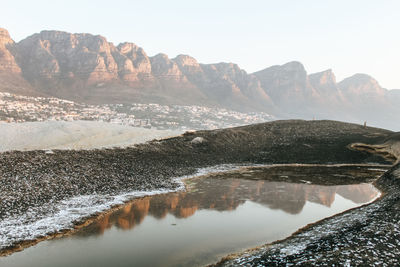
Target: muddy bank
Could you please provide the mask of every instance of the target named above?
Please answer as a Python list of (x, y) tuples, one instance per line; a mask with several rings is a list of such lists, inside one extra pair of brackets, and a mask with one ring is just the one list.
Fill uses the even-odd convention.
[[(12, 218), (31, 216), (28, 220), (35, 220), (37, 214), (42, 217), (57, 211), (55, 205), (71, 198), (92, 194), (113, 195), (134, 191), (147, 191), (163, 189), (173, 190), (180, 186), (171, 178), (194, 174), (197, 169), (222, 164), (254, 164), (300, 163), (317, 164), (350, 163), (356, 164), (371, 163), (387, 163), (387, 159), (370, 153), (348, 148), (352, 143), (381, 144), (394, 133), (389, 131), (352, 124), (330, 121), (277, 121), (273, 122), (229, 129), (188, 133), (181, 136), (160, 141), (154, 141), (124, 149), (112, 149), (81, 151), (54, 151), (50, 153), (42, 151), (0, 153), (0, 202), (0, 222)], [(16, 244), (2, 244), (2, 249)], [(61, 229), (52, 229), (47, 234), (59, 231)]]

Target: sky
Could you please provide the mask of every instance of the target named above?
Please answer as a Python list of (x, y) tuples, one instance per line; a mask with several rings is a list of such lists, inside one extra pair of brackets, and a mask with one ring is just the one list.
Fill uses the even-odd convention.
[(273, 65), (279, 65), (292, 61), (301, 61), (309, 74), (332, 68), (338, 81), (357, 73), (366, 73), (377, 79), (382, 86), (388, 89), (400, 89), (400, 0), (252, 0), (243, 1), (229, 0), (178, 0), (140, 1), (130, 0), (97, 1), (81, 0), (58, 1), (52, 0), (12, 0), (2, 4), (0, 27), (6, 28), (14, 40), (18, 41), (43, 30), (60, 30), (74, 33), (83, 32), (102, 35), (115, 44), (122, 42), (133, 42), (142, 47), (150, 57), (158, 53), (166, 53), (171, 59), (179, 54), (188, 54), (202, 63), (231, 62), (236, 63), (249, 73), (257, 71)]

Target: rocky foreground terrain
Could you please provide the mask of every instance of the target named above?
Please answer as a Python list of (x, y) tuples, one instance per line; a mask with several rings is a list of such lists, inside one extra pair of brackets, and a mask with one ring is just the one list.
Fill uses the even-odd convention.
[(179, 55), (172, 59), (163, 53), (148, 57), (144, 49), (133, 43), (123, 43), (115, 45), (102, 36), (83, 33), (75, 34), (58, 31), (44, 31), (32, 35), (16, 43), (12, 39), (6, 29), (0, 28), (0, 91), (18, 94), (48, 96), (94, 104), (148, 103), (211, 106), (221, 107), (243, 112), (254, 111), (262, 111), (280, 118), (329, 119), (361, 123), (365, 121), (372, 125), (398, 130), (400, 126), (395, 115), (399, 113), (400, 90), (386, 90), (373, 78), (365, 74), (356, 74), (338, 83), (331, 69), (309, 75), (301, 62), (293, 62), (269, 67), (254, 73), (248, 73), (233, 63), (200, 64), (193, 56)]
[[(57, 204), (72, 198), (87, 195), (101, 194), (110, 196), (135, 191), (147, 191), (163, 189), (174, 190), (179, 186), (174, 177), (195, 174), (197, 169), (224, 164), (260, 164), (293, 163), (330, 164), (339, 163), (349, 164), (380, 163), (388, 163), (387, 158), (350, 148), (351, 143), (378, 144), (388, 142), (393, 135), (391, 131), (332, 121), (293, 121), (279, 121), (221, 130), (189, 132), (181, 136), (163, 140), (157, 140), (123, 149), (109, 149), (77, 151), (73, 150), (65, 151), (57, 150), (53, 151), (5, 152), (0, 154), (0, 199), (2, 204), (0, 208), (0, 223), (16, 219), (26, 218), (24, 223), (31, 223), (38, 219), (56, 212)], [(32, 238), (32, 234), (13, 239), (7, 239), (8, 229), (15, 229), (14, 220), (12, 224), (5, 224), (0, 232), (3, 254), (19, 248), (20, 242), (28, 237)], [(396, 195), (388, 189), (388, 194), (379, 203), (385, 203), (387, 198), (393, 199)], [(395, 231), (395, 225), (388, 223), (388, 231)], [(391, 213), (397, 206), (386, 206)], [(54, 229), (45, 233), (49, 234), (60, 229)], [(386, 218), (394, 219), (389, 213)], [(383, 214), (387, 211), (379, 209)]]
[[(400, 262), (399, 258), (400, 246), (400, 163), (396, 164), (373, 184), (385, 193), (380, 199), (369, 205), (348, 211), (308, 226), (286, 239), (238, 254), (226, 257), (214, 266), (287, 266), (298, 265), (349, 266), (398, 266)], [(400, 135), (397, 133), (388, 138), (383, 144), (370, 146), (369, 151), (387, 157), (387, 152), (398, 162), (400, 158)], [(363, 144), (360, 148), (366, 152), (368, 145)]]

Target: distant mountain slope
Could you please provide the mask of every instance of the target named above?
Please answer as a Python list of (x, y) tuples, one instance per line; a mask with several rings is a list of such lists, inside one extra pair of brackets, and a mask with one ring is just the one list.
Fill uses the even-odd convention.
[(0, 28), (0, 90), (5, 91), (12, 93), (17, 93), (29, 95), (34, 95), (35, 93), (32, 88), (30, 84), (23, 78), (21, 69), (19, 65), (18, 65), (14, 56), (15, 50), (15, 43), (11, 38), (7, 30)]
[(273, 66), (251, 74), (232, 63), (201, 64), (191, 57), (183, 54), (171, 59), (164, 53), (149, 57), (143, 49), (132, 43), (122, 43), (116, 46), (100, 35), (82, 34), (74, 34), (57, 31), (44, 31), (32, 35), (17, 43), (12, 40), (6, 30), (0, 28), (0, 91), (31, 95), (43, 95), (90, 103), (113, 103), (154, 102), (162, 104), (201, 105), (223, 107), (240, 111), (263, 111), (282, 118), (333, 119), (362, 123), (366, 120), (369, 124), (400, 130), (400, 122), (394, 115), (400, 113), (400, 94), (397, 90), (391, 91), (382, 88), (376, 80), (366, 74), (357, 74), (338, 83), (333, 72), (329, 70), (308, 75), (301, 62), (290, 62), (280, 66)]

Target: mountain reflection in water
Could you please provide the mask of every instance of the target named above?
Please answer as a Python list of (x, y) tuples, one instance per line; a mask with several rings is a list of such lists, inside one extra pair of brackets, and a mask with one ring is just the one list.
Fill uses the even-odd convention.
[(374, 199), (379, 195), (378, 190), (370, 183), (384, 171), (367, 166), (362, 167), (354, 166), (327, 167), (321, 166), (279, 166), (245, 168), (235, 171), (211, 174), (206, 176), (186, 180), (187, 191), (151, 196), (134, 200), (113, 211), (102, 214), (90, 224), (82, 228), (71, 236), (47, 241), (5, 258), (0, 258), (0, 266), (15, 267), (27, 266), (32, 267), (64, 267), (77, 266), (98, 267), (119, 266), (123, 267), (138, 266), (201, 266), (215, 262), (225, 255), (285, 238), (300, 228), (308, 224), (361, 205)]
[(371, 184), (361, 184), (332, 186), (314, 185), (303, 183), (297, 183), (275, 182), (259, 180), (252, 180), (233, 178), (196, 178), (188, 181), (188, 191), (146, 197), (132, 201), (116, 211), (105, 215), (100, 219), (78, 232), (78, 236), (83, 236), (103, 234), (105, 230), (115, 226), (120, 229), (131, 229), (140, 224), (148, 215), (161, 220), (170, 214), (177, 218), (188, 218), (200, 210), (232, 211), (249, 200), (275, 210), (280, 210), (290, 214), (297, 214), (301, 212), (307, 201), (330, 207), (334, 201), (337, 194), (358, 204), (369, 202), (377, 197), (379, 193)]

